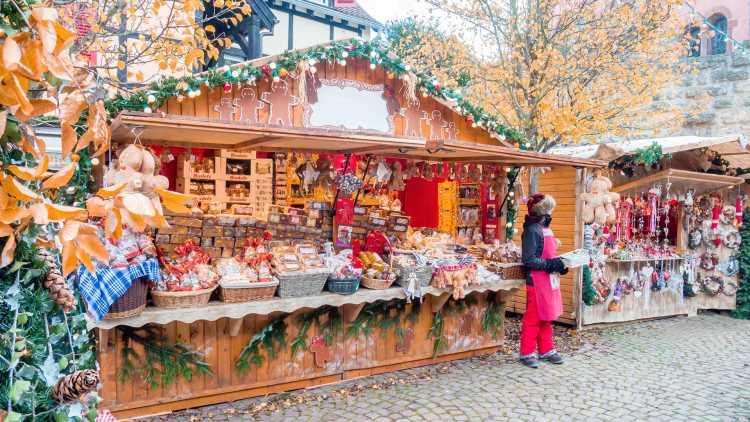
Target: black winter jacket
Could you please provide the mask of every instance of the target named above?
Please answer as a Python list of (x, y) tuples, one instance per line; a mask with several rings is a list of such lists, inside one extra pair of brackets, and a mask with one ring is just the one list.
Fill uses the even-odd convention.
[(564, 274), (568, 271), (560, 258), (543, 259), (541, 257), (544, 247), (544, 237), (543, 230), (551, 225), (551, 216), (547, 215), (541, 216), (531, 215), (527, 215), (523, 226), (524, 230), (522, 236), (522, 261), (526, 270), (526, 285), (534, 285), (530, 275), (530, 270), (541, 270), (550, 273), (557, 273)]

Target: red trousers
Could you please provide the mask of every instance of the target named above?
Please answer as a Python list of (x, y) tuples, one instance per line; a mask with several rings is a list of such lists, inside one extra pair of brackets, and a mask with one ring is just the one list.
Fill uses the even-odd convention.
[(540, 356), (541, 356), (554, 350), (553, 333), (552, 321), (540, 321), (537, 306), (536, 294), (533, 286), (526, 285), (526, 311), (522, 319), (521, 333), (520, 356), (525, 357), (533, 354), (538, 350)]

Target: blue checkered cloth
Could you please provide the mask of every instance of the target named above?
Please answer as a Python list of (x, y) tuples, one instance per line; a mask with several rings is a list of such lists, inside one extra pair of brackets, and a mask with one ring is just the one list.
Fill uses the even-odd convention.
[(97, 267), (95, 274), (90, 273), (83, 265), (79, 268), (76, 275), (80, 292), (87, 305), (89, 313), (96, 321), (101, 320), (115, 301), (125, 294), (135, 280), (142, 277), (156, 283), (161, 282), (161, 273), (157, 258), (150, 258), (139, 264), (135, 264), (122, 268)]

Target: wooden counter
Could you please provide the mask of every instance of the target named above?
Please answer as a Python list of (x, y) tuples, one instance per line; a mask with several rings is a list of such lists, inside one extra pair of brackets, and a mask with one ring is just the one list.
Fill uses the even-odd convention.
[[(471, 286), (466, 289), (466, 300), (450, 301), (450, 293), (446, 289), (425, 288), (422, 306), (407, 305), (397, 323), (389, 328), (376, 326), (371, 334), (351, 335), (349, 327), (366, 304), (381, 301), (405, 301), (402, 289), (373, 290), (361, 289), (353, 295), (346, 296), (330, 294), (299, 298), (279, 298), (266, 301), (235, 304), (212, 303), (203, 308), (171, 310), (150, 308), (140, 316), (116, 321), (89, 322), (99, 332), (98, 357), (102, 370), (102, 405), (112, 410), (120, 418), (147, 415), (308, 387), (359, 377), (495, 352), (504, 341), (502, 325), (495, 334), (484, 330), (482, 320), (493, 311), (504, 321), (505, 304), (512, 292), (523, 285), (523, 280), (508, 280)], [(122, 351), (127, 344), (143, 357), (143, 346), (128, 339), (120, 328), (140, 327), (154, 323), (167, 341), (186, 344), (205, 355), (204, 359), (211, 367), (213, 373), (208, 375), (194, 375), (190, 381), (179, 378), (176, 383), (151, 389), (139, 375), (126, 380), (117, 380), (122, 363)], [(289, 346), (270, 359), (265, 349), (261, 351), (264, 361), (258, 366), (251, 364), (248, 371), (240, 371), (235, 365), (237, 358), (253, 336), (273, 321), (282, 318), (286, 324), (287, 347), (300, 332), (300, 317), (325, 305), (342, 317), (343, 328), (335, 333), (326, 351), (328, 357), (322, 365), (317, 361), (314, 351), (301, 349), (292, 354)], [(445, 347), (434, 354), (435, 338), (430, 335), (438, 310), (442, 318)], [(312, 323), (307, 334), (308, 341), (323, 334), (323, 328)], [(390, 316), (399, 316), (393, 309)]]

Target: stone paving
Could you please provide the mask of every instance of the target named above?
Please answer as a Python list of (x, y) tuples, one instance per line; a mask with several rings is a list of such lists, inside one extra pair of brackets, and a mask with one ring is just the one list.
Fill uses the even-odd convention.
[(192, 421), (243, 421), (260, 420), (285, 421), (609, 421), (750, 421), (750, 321), (740, 321), (713, 313), (690, 318), (679, 318), (641, 323), (602, 330), (595, 344), (585, 345), (559, 366), (544, 365), (536, 370), (523, 367), (508, 355), (498, 354), (441, 365), (398, 372), (346, 383), (261, 399), (246, 400), (163, 416), (161, 420)]

